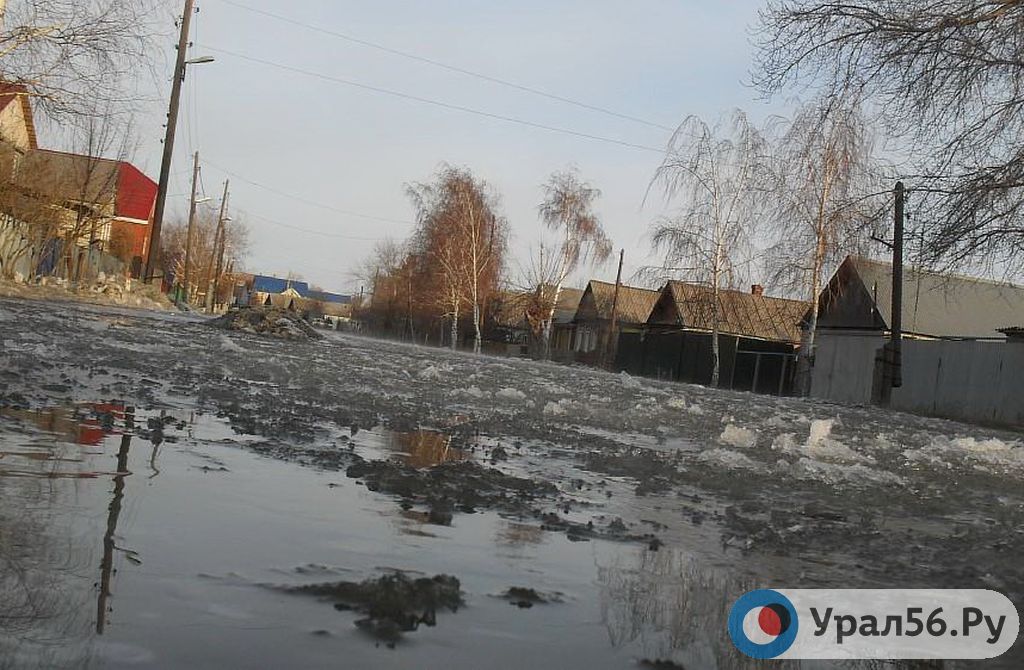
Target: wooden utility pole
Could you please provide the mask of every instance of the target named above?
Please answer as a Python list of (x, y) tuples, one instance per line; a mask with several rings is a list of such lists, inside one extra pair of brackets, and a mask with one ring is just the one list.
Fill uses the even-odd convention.
[(189, 213), (186, 234), (185, 255), (182, 282), (185, 294), (185, 302), (189, 303), (190, 268), (192, 247), (193, 232), (196, 212), (196, 199), (200, 168), (199, 159), (199, 152), (195, 151), (194, 160)]
[(898, 388), (902, 386), (902, 320), (903, 288), (903, 262), (905, 203), (905, 188), (903, 182), (897, 182), (895, 188), (895, 210), (892, 279), (891, 314), (891, 342), (892, 356), (891, 387)]
[(148, 284), (153, 281), (159, 261), (160, 239), (169, 182), (182, 85), (187, 67), (186, 59), (191, 20), (194, 12), (195, 0), (185, 0), (184, 11), (181, 21), (177, 53), (164, 141), (161, 168), (146, 261), (142, 275)]
[[(225, 242), (225, 230), (227, 207), (229, 192), (229, 180), (225, 180), (225, 184), (214, 242), (214, 247), (211, 254), (211, 270), (206, 297), (206, 313), (212, 313), (219, 290), (219, 284), (223, 261)], [(215, 271), (213, 256), (216, 256)]]
[(610, 318), (610, 327), (604, 349), (605, 368), (614, 363), (614, 358), (617, 347), (617, 343), (615, 335), (616, 331), (618, 315), (618, 305), (621, 282), (621, 278), (624, 259), (624, 249), (620, 249), (620, 255), (614, 292)]

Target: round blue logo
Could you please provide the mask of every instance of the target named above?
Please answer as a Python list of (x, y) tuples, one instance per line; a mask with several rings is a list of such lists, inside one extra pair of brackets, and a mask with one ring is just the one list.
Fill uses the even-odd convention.
[(741, 652), (755, 659), (769, 659), (778, 657), (790, 648), (796, 639), (798, 628), (798, 621), (796, 611), (789, 599), (777, 591), (766, 589), (747, 592), (735, 602), (730, 612), (728, 623), (728, 628), (732, 641)]

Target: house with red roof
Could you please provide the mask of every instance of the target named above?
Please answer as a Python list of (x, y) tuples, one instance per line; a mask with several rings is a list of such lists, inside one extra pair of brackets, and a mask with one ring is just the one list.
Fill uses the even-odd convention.
[(9, 277), (17, 272), (27, 276), (55, 271), (66, 276), (80, 276), (83, 265), (94, 273), (101, 270), (138, 276), (148, 249), (157, 184), (128, 161), (38, 148), (29, 95), (23, 86), (0, 83), (0, 272)]

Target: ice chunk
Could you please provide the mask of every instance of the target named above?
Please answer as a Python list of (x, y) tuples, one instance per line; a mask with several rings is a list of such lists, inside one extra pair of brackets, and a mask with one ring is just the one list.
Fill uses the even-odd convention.
[(636, 389), (641, 387), (641, 382), (624, 371), (622, 371), (619, 376), (622, 386), (626, 388), (632, 389)]
[(757, 442), (757, 433), (746, 428), (740, 427), (730, 423), (725, 428), (719, 438), (720, 442), (735, 447), (748, 449), (754, 447)]
[(670, 409), (679, 410), (683, 410), (687, 409), (688, 404), (685, 398), (681, 397), (673, 397), (666, 401), (665, 405)]

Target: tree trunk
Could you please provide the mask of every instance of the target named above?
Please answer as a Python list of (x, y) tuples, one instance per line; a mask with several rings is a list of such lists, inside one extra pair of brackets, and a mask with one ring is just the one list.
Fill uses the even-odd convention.
[(474, 343), (474, 354), (481, 354), (482, 342), (482, 337), (480, 319), (480, 310), (478, 302), (474, 302), (473, 311), (474, 328), (475, 332)]
[(712, 352), (712, 373), (710, 385), (713, 387), (719, 387), (720, 367), (720, 353), (719, 342), (720, 330), (719, 323), (720, 315), (718, 297), (718, 287), (716, 282), (713, 292), (713, 313), (712, 336), (711, 346)]
[(458, 347), (458, 313), (456, 309), (451, 316), (450, 343), (450, 347), (452, 351), (456, 351)]
[(551, 339), (553, 328), (553, 321), (564, 282), (560, 279), (556, 286), (551, 307), (542, 329), (542, 348), (544, 361), (551, 359)]

